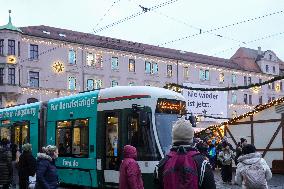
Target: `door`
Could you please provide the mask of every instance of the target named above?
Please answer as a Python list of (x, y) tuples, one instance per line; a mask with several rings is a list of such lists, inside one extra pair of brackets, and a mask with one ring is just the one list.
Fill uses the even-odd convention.
[(28, 122), (17, 122), (13, 124), (12, 132), (11, 134), (12, 140), (11, 142), (16, 145), (21, 149), (22, 145), (28, 143), (30, 143), (29, 125)]

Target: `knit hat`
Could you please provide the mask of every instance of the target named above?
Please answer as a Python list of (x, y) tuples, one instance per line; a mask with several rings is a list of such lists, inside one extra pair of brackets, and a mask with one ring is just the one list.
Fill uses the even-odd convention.
[(27, 143), (22, 146), (22, 150), (26, 152), (31, 152), (32, 150), (32, 145), (28, 143)]
[(240, 138), (241, 143), (243, 143), (247, 140), (245, 138)]
[(194, 134), (194, 130), (190, 122), (191, 121), (188, 121), (183, 118), (180, 119), (174, 123), (172, 131), (172, 141), (173, 143), (178, 142), (185, 142), (192, 143), (193, 141)]
[(256, 151), (256, 150), (255, 146), (251, 144), (248, 144), (244, 146), (243, 145), (242, 152), (245, 156), (246, 154), (255, 153)]
[(52, 154), (56, 151), (57, 147), (52, 145), (48, 145), (48, 146), (42, 148), (43, 151), (48, 155), (54, 155)]

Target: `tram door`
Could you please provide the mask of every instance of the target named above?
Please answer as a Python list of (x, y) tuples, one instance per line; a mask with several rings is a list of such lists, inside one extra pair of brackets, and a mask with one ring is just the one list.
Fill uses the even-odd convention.
[(22, 145), (26, 143), (30, 143), (29, 129), (29, 125), (28, 122), (16, 122), (15, 124), (14, 122), (12, 129), (11, 128), (12, 133), (11, 134), (11, 139), (12, 137), (11, 143), (16, 144), (21, 150)]
[(121, 150), (119, 128), (120, 121), (119, 112), (105, 112), (104, 116), (105, 134), (105, 144), (104, 149), (105, 147), (105, 152), (104, 157), (105, 155), (104, 168), (104, 177), (105, 183), (118, 183), (119, 175), (120, 158)]

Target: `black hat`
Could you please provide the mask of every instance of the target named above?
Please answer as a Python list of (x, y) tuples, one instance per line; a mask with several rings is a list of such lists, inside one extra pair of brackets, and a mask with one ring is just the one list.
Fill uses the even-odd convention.
[(240, 138), (241, 143), (243, 143), (247, 140), (245, 138)]
[(256, 151), (256, 149), (254, 145), (252, 144), (248, 144), (244, 146), (243, 145), (242, 152), (244, 155), (251, 153), (255, 153)]

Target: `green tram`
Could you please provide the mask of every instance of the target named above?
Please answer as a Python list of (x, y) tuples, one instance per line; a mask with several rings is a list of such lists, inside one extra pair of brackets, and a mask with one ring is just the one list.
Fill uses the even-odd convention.
[(130, 144), (136, 147), (138, 151), (138, 162), (142, 172), (145, 188), (153, 188), (153, 176), (155, 167), (158, 162), (170, 148), (172, 123), (178, 119), (179, 115), (185, 111), (186, 107), (185, 99), (181, 94), (161, 88), (142, 86), (118, 86), (110, 88), (81, 93), (75, 95), (53, 99), (46, 102), (41, 102), (0, 109), (0, 133), (1, 139), (6, 138), (21, 147), (21, 145), (28, 142), (32, 144), (33, 148), (33, 155), (40, 151), (41, 147), (49, 144), (58, 146), (59, 152), (59, 158), (55, 161), (58, 168), (60, 182), (68, 184), (99, 188), (118, 187), (119, 177), (119, 167), (123, 158), (122, 151), (124, 145)]

